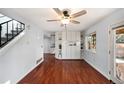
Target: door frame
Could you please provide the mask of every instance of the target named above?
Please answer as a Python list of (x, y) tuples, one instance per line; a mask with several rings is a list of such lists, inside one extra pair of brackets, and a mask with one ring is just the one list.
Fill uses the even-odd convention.
[(115, 65), (115, 35), (116, 35), (115, 31), (118, 29), (124, 28), (124, 21), (113, 25), (111, 25), (109, 32), (110, 36), (109, 43), (110, 44), (109, 47), (109, 55), (110, 53), (109, 58), (110, 62), (109, 60), (110, 64), (110, 79), (115, 83), (120, 84), (124, 83), (124, 81), (118, 79), (115, 75), (116, 71), (115, 73), (116, 70)]

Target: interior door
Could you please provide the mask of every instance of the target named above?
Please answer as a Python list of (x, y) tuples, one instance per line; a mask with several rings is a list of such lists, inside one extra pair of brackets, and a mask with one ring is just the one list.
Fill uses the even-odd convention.
[(110, 66), (111, 68), (111, 80), (116, 83), (124, 83), (124, 27), (119, 27), (119, 26), (111, 30), (111, 41), (110, 39), (111, 46), (110, 47), (111, 51), (110, 55), (111, 53), (111, 58), (110, 56), (111, 62)]

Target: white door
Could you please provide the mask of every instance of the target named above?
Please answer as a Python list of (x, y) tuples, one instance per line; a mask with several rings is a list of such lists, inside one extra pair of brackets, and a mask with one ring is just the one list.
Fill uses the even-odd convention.
[(111, 65), (110, 63), (111, 75), (111, 80), (116, 83), (124, 83), (124, 27), (116, 27), (115, 29), (111, 30), (111, 34), (110, 37), (111, 35), (110, 44), (111, 42), (110, 51), (110, 57)]

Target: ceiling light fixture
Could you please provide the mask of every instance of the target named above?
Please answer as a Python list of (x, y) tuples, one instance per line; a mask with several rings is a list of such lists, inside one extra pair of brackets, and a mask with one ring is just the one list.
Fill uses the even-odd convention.
[(61, 20), (62, 24), (69, 24), (70, 20), (68, 19), (63, 19)]
[(71, 10), (69, 9), (63, 9), (62, 11), (58, 8), (53, 8), (53, 9), (58, 15), (59, 17), (60, 15), (61, 19), (47, 20), (49, 22), (57, 21), (61, 21), (62, 24), (59, 26), (63, 26), (66, 25), (70, 23), (76, 24), (80, 24), (80, 22), (73, 19), (78, 17), (84, 15), (88, 12), (85, 10), (84, 10), (77, 12), (73, 14), (71, 14)]
[(61, 20), (62, 24), (69, 24), (70, 20), (69, 18), (64, 18)]

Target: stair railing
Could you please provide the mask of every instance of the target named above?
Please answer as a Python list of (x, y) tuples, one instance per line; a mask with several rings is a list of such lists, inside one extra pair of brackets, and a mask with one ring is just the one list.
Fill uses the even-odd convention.
[[(25, 24), (19, 21), (17, 21), (13, 19), (8, 21), (7, 21), (0, 24), (0, 48), (1, 48), (7, 44), (8, 42), (9, 44), (9, 40), (10, 41), (22, 32), (25, 28)], [(15, 22), (17, 23), (14, 23)]]

